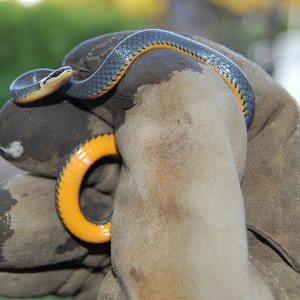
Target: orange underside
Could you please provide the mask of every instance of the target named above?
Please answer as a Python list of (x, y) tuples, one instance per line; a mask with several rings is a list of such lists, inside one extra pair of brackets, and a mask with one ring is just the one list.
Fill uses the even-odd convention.
[(245, 102), (242, 97), (240, 91), (231, 80), (229, 76), (222, 72), (216, 67), (210, 64), (201, 57), (198, 56), (190, 52), (185, 51), (174, 46), (166, 44), (156, 44), (149, 46), (141, 51), (136, 53), (131, 60), (118, 75), (107, 89), (104, 90), (100, 93), (95, 96), (95, 98), (99, 97), (105, 94), (118, 84), (131, 65), (134, 60), (135, 60), (146, 52), (153, 50), (160, 49), (169, 49), (177, 51), (183, 53), (201, 61), (212, 67), (216, 71), (222, 76), (229, 85), (238, 99), (240, 107), (243, 113), (245, 112)]
[(101, 225), (92, 222), (87, 219), (81, 211), (79, 197), (81, 184), (84, 176), (89, 168), (98, 160), (107, 156), (115, 156), (119, 154), (115, 142), (115, 138), (113, 134), (108, 135), (97, 136), (80, 147), (78, 151), (76, 151), (67, 164), (60, 179), (60, 183), (58, 189), (57, 207), (62, 221), (69, 231), (81, 240), (92, 243), (102, 243), (110, 241), (111, 237), (111, 222)]
[[(115, 141), (115, 136), (111, 134), (96, 137), (83, 145), (72, 157), (66, 166), (61, 178), (61, 182), (58, 189), (58, 196), (57, 203), (61, 219), (70, 232), (82, 240), (92, 243), (102, 243), (110, 241), (111, 237), (111, 222), (101, 225), (93, 223), (84, 216), (80, 208), (79, 198), (80, 188), (83, 178), (88, 169), (98, 160), (106, 156), (117, 156), (118, 152)], [(120, 73), (109, 87), (96, 96), (101, 96), (113, 88), (121, 79), (128, 69), (132, 62), (144, 53), (151, 50), (158, 49), (173, 49), (200, 60), (209, 65), (204, 59), (193, 54), (166, 44), (157, 44), (146, 48), (140, 52), (138, 52), (128, 64)], [(222, 75), (237, 97), (242, 111), (245, 112), (245, 103), (238, 88), (234, 84), (228, 76), (217, 68), (212, 66), (215, 71)]]

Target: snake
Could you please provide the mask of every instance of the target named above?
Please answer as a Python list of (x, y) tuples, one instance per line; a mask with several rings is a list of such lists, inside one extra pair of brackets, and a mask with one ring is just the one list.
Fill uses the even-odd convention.
[[(222, 76), (233, 92), (236, 97), (244, 117), (246, 127), (248, 130), (254, 118), (255, 104), (254, 93), (247, 77), (238, 65), (222, 53), (204, 44), (180, 34), (160, 29), (145, 29), (133, 33), (122, 39), (111, 51), (93, 74), (84, 79), (75, 79), (72, 67), (64, 66), (57, 69), (36, 69), (25, 73), (16, 78), (12, 83), (10, 89), (13, 99), (20, 104), (27, 104), (41, 99), (55, 93), (59, 93), (69, 97), (82, 100), (89, 99), (97, 99), (115, 88), (133, 63), (137, 59), (146, 52), (161, 49), (168, 49), (180, 52), (206, 64)], [(114, 134), (95, 135), (79, 144), (68, 156), (63, 164), (57, 177), (56, 192), (56, 207), (58, 215), (62, 223), (69, 232), (81, 240), (92, 243), (103, 243), (111, 240), (111, 215), (103, 220), (95, 221), (85, 216), (80, 207), (80, 190), (83, 179), (88, 169), (98, 160), (108, 156), (120, 156)]]

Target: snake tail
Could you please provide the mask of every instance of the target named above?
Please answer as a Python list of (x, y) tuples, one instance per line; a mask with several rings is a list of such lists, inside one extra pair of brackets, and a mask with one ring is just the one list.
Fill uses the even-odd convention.
[(111, 237), (111, 216), (99, 222), (93, 221), (84, 215), (80, 207), (80, 188), (84, 177), (89, 168), (99, 159), (109, 156), (118, 156), (118, 152), (115, 140), (115, 136), (112, 134), (105, 134), (96, 136), (81, 143), (68, 157), (63, 165), (58, 177), (56, 187), (56, 208), (60, 219), (64, 226), (75, 236), (84, 241), (91, 243), (102, 243), (110, 241)]

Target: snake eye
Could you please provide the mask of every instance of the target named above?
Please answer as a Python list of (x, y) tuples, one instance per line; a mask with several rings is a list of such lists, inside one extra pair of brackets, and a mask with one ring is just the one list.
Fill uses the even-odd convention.
[(54, 71), (47, 76), (43, 82), (44, 84), (49, 80), (53, 78), (57, 77), (65, 71), (60, 69), (55, 71)]
[(60, 69), (58, 70), (57, 70), (51, 73), (48, 77), (49, 79), (52, 78), (58, 77), (58, 76), (64, 72), (64, 70)]
[(54, 72), (53, 71), (52, 77), (56, 77), (60, 75), (63, 71), (64, 70), (58, 70)]

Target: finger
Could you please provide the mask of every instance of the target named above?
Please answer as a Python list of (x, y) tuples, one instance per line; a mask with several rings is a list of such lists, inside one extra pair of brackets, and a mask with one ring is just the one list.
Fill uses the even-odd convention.
[(0, 228), (1, 232), (0, 237), (0, 268), (5, 269), (22, 269), (54, 265), (65, 262), (77, 262), (84, 259), (88, 255), (91, 250), (97, 259), (93, 262), (98, 266), (109, 252), (109, 247), (100, 245), (97, 249), (91, 248), (72, 237), (64, 228), (60, 222), (57, 216), (54, 203), (55, 181), (48, 179), (25, 175), (19, 175), (9, 179), (0, 189), (1, 197), (0, 210), (1, 216)]
[(28, 297), (28, 298), (45, 296), (50, 294), (63, 297), (70, 296), (76, 296), (76, 299), (96, 299), (99, 288), (99, 283), (103, 280), (104, 273), (100, 272), (96, 273), (90, 271), (90, 269), (83, 268), (73, 269), (74, 268), (59, 269), (61, 266), (55, 266), (48, 269), (46, 268), (22, 270), (22, 272), (0, 272), (0, 282), (1, 280), (0, 290), (1, 296), (12, 297)]
[(62, 270), (47, 270), (49, 271), (41, 270), (25, 270), (21, 272), (0, 272), (0, 292), (1, 296), (8, 297), (39, 297), (47, 295), (52, 294), (60, 288), (69, 278), (72, 274), (73, 270), (71, 269), (66, 269)]
[[(17, 105), (13, 102), (8, 102), (2, 109), (0, 113), (0, 154), (13, 164), (22, 169), (33, 174), (48, 177), (55, 177), (66, 156), (70, 152), (82, 141), (96, 134), (108, 133), (112, 132), (112, 128), (103, 121), (79, 107), (67, 102), (57, 102), (52, 105), (28, 106), (21, 106)], [(50, 97), (46, 101), (56, 100)]]
[[(135, 87), (133, 100), (136, 105), (116, 115), (116, 137), (124, 163), (116, 195), (112, 223), (112, 266), (121, 287), (132, 297), (142, 298), (150, 294), (155, 298), (178, 298), (182, 299), (211, 298), (216, 292), (213, 280), (209, 286), (210, 278), (224, 282), (218, 296), (235, 294), (237, 278), (243, 288), (239, 291), (241, 298), (249, 291), (247, 272), (248, 268), (245, 226), (243, 216), (243, 201), (239, 181), (243, 173), (245, 162), (246, 138), (246, 128), (239, 104), (231, 90), (220, 75), (211, 68), (202, 64), (197, 72), (190, 68), (172, 72), (163, 80), (159, 77), (158, 81), (139, 86), (134, 84), (133, 67), (128, 71), (127, 80)], [(223, 269), (230, 269), (230, 274), (224, 278)], [(239, 268), (232, 268), (232, 261), (236, 261)], [(159, 68), (154, 59), (152, 68)], [(205, 282), (205, 291), (199, 282)], [(141, 57), (135, 64), (144, 62)], [(228, 237), (230, 244), (223, 244)], [(155, 289), (159, 284), (164, 289)], [(223, 255), (218, 255), (220, 248)]]

